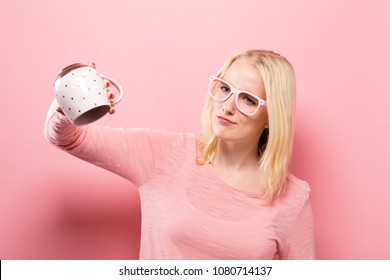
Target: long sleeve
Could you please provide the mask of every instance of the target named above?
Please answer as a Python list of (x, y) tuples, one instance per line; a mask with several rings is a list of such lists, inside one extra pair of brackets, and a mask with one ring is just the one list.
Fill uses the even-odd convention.
[(94, 124), (83, 126), (75, 126), (65, 117), (55, 111), (56, 104), (54, 101), (47, 115), (44, 133), (49, 142), (77, 157), (115, 173), (127, 179), (138, 186), (144, 183), (150, 175), (154, 172), (156, 168), (177, 143), (180, 138), (177, 134), (157, 130), (136, 128), (130, 129), (112, 128)]
[(44, 128), (44, 135), (49, 142), (54, 145), (64, 150), (69, 151), (78, 146), (83, 140), (86, 131), (86, 127), (79, 127), (72, 124), (69, 119), (56, 111), (58, 104), (54, 99), (47, 113)]
[(295, 219), (289, 232), (285, 243), (283, 247), (279, 252), (280, 259), (291, 260), (310, 260), (315, 259), (314, 229), (313, 220), (313, 216), (310, 201), (308, 196), (301, 209)]

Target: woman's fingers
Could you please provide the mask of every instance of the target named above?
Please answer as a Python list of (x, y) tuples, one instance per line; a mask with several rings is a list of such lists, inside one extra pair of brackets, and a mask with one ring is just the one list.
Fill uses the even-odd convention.
[(111, 85), (109, 81), (108, 80), (103, 78), (104, 86), (106, 88), (107, 88)]
[[(107, 91), (107, 96), (110, 101), (113, 101), (115, 98), (115, 94), (112, 92), (108, 90)], [(111, 84), (109, 80), (103, 78), (104, 86), (107, 89)], [(111, 106), (109, 110), (109, 114), (111, 114), (115, 113), (116, 109), (114, 106)]]
[[(107, 90), (107, 96), (110, 101), (113, 101), (115, 98), (115, 94), (112, 92)], [(107, 88), (111, 85), (110, 83), (107, 79), (103, 79), (105, 88)], [(115, 113), (116, 109), (114, 106), (111, 106), (109, 110), (109, 114), (111, 114)]]
[(115, 94), (111, 92), (107, 92), (107, 96), (110, 101), (114, 100), (115, 98)]
[(57, 107), (56, 110), (58, 112), (64, 116), (65, 116), (65, 115), (61, 107)]

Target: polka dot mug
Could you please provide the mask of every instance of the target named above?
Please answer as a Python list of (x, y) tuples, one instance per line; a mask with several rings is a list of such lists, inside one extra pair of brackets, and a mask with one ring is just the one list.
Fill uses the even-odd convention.
[[(65, 67), (58, 75), (55, 81), (54, 88), (55, 97), (64, 114), (76, 125), (84, 125), (96, 121), (108, 113), (111, 107), (119, 102), (122, 98), (123, 92), (121, 86), (114, 80), (97, 72), (94, 64), (88, 65), (77, 63)], [(119, 91), (119, 96), (114, 100), (109, 100), (103, 78), (107, 80)]]

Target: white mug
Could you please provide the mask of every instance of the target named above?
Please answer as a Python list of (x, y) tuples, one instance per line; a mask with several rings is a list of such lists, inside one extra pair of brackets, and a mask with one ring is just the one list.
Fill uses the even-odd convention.
[[(76, 125), (83, 125), (88, 124), (97, 120), (104, 116), (109, 111), (111, 107), (119, 102), (122, 98), (123, 92), (121, 86), (113, 79), (98, 73), (95, 69), (95, 65), (86, 65), (78, 63), (75, 63), (64, 68), (58, 75), (55, 81), (54, 88), (55, 97), (64, 114)], [(108, 93), (103, 80), (104, 79), (108, 80), (111, 84), (115, 86), (119, 93), (119, 97), (112, 101), (107, 96)]]

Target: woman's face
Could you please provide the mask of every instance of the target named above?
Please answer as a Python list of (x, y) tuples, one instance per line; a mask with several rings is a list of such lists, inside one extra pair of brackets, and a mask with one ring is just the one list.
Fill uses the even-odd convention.
[[(235, 95), (234, 93), (230, 98), (223, 102), (214, 101), (213, 107), (212, 120), (213, 129), (216, 136), (219, 140), (239, 142), (251, 145), (258, 144), (259, 139), (264, 129), (267, 125), (267, 110), (265, 106), (261, 106), (254, 115), (250, 116), (244, 114), (237, 109)], [(229, 83), (234, 88), (254, 94), (264, 100), (266, 100), (264, 85), (262, 78), (255, 66), (245, 59), (239, 59), (232, 64), (222, 79)]]

